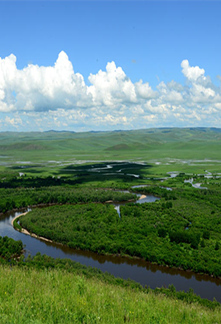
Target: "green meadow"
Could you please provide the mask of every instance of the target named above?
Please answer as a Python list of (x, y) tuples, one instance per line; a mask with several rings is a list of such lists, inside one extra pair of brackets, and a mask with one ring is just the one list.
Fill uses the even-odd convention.
[(0, 147), (2, 156), (7, 156), (10, 161), (31, 161), (32, 163), (54, 161), (82, 160), (86, 161), (92, 159), (97, 160), (101, 159), (103, 160), (134, 159), (138, 161), (141, 159), (147, 160), (156, 159), (182, 159), (186, 160), (191, 159), (220, 159), (219, 144), (221, 137), (221, 133), (220, 129), (210, 128), (169, 128), (167, 129), (153, 129), (126, 131), (100, 132), (84, 132), (86, 133), (58, 132), (52, 131), (40, 133), (14, 133), (12, 132), (0, 133)]

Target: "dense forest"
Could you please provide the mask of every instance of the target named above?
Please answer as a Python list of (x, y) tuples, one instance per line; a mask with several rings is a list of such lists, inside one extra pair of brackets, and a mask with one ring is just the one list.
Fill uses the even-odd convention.
[(197, 190), (187, 186), (187, 189), (176, 188), (172, 191), (153, 186), (133, 189), (146, 194), (153, 193), (162, 197), (158, 202), (140, 204), (128, 203), (120, 207), (120, 218), (113, 206), (95, 203), (78, 204), (65, 206), (54, 206), (45, 208), (35, 209), (24, 216), (20, 218), (20, 225), (31, 232), (71, 247), (103, 254), (119, 254), (142, 258), (148, 261), (155, 262), (159, 264), (172, 266), (201, 273), (207, 273), (214, 276), (221, 276), (221, 251), (220, 247), (221, 235), (221, 214), (220, 191), (216, 187), (216, 190)]
[(62, 187), (62, 189), (59, 187), (42, 187), (40, 188), (27, 188), (5, 189), (0, 189), (1, 200), (0, 201), (0, 212), (5, 212), (9, 210), (25, 207), (43, 204), (63, 204), (70, 203), (72, 204), (81, 202), (82, 203), (97, 202), (116, 201), (114, 202), (133, 200), (137, 197), (132, 193), (117, 192), (113, 190), (104, 190), (97, 188), (85, 188), (81, 189), (69, 187)]
[(5, 263), (5, 261), (10, 260), (11, 263), (14, 257), (16, 257), (20, 256), (23, 249), (23, 245), (21, 241), (20, 240), (18, 241), (13, 240), (13, 239), (6, 236), (2, 237), (0, 235), (0, 263)]

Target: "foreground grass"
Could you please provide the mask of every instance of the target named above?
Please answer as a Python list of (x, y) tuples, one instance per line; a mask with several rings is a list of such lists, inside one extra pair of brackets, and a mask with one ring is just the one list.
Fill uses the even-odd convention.
[(7, 323), (48, 323), (122, 323), (126, 322), (135, 323), (221, 323), (221, 316), (220, 309), (211, 310), (203, 307), (197, 304), (187, 304), (178, 300), (171, 299), (162, 295), (156, 295), (150, 291), (148, 294), (140, 291), (105, 283), (95, 278), (89, 278), (62, 270), (56, 269), (51, 270), (21, 269), (17, 267), (1, 266), (0, 269), (1, 286), (0, 293), (0, 321), (2, 324)]

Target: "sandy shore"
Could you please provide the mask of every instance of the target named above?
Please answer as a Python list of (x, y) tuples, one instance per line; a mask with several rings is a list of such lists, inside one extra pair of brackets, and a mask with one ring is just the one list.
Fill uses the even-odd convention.
[(140, 195), (142, 196), (138, 199), (140, 200), (146, 198), (146, 195)]
[(14, 221), (21, 216), (25, 215), (28, 213), (26, 212), (21, 214), (20, 214), (13, 218), (11, 222), (12, 227), (14, 222)]
[[(24, 234), (32, 236), (32, 237), (40, 239), (45, 241), (50, 242), (52, 243), (53, 241), (43, 237), (39, 236), (36, 235), (36, 234), (28, 232), (26, 229), (22, 228), (21, 231)], [(29, 212), (25, 212), (25, 213), (20, 214), (13, 218), (11, 222), (11, 223), (14, 228), (13, 224), (15, 220), (21, 216), (25, 215)], [(16, 227), (15, 229), (17, 230)]]

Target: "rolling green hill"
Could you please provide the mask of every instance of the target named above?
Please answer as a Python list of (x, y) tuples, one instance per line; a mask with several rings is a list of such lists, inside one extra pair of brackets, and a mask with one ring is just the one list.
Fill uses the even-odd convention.
[(87, 132), (83, 133), (63, 132), (56, 132), (52, 131), (39, 133), (13, 133), (8, 132), (0, 133), (0, 145), (1, 155), (6, 156), (10, 159), (18, 159), (24, 161), (32, 160), (39, 161), (55, 160), (57, 161), (74, 158), (86, 160), (95, 159), (109, 160), (126, 159), (142, 159), (146, 160), (164, 158), (191, 159), (221, 159), (221, 153), (220, 147), (221, 139), (221, 129), (211, 128), (160, 128), (156, 129), (150, 129), (127, 131), (101, 132)]
[(86, 163), (119, 161), (142, 162), (147, 163), (151, 168), (145, 176), (150, 176), (150, 172), (153, 177), (158, 175), (165, 176), (167, 172), (176, 171), (191, 173), (203, 173), (205, 169), (214, 172), (220, 172), (219, 164), (221, 160), (221, 129), (211, 128), (155, 128), (151, 129), (134, 130), (126, 131), (98, 132), (73, 133), (75, 132), (57, 132), (53, 131), (43, 132), (23, 132), (19, 133), (7, 132), (0, 133), (0, 172), (14, 171), (17, 176), (19, 171), (31, 175), (42, 174), (45, 176), (61, 176), (67, 174), (67, 170), (66, 166), (71, 165), (77, 166)]

